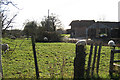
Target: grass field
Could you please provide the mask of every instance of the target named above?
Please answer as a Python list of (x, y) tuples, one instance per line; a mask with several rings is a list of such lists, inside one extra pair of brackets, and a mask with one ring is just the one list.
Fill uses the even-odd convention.
[[(54, 78), (52, 77), (59, 78), (73, 78), (74, 72), (74, 66), (73, 66), (75, 54), (75, 44), (73, 43), (36, 43), (36, 49), (37, 59), (38, 63), (39, 71), (40, 78)], [(33, 53), (32, 48), (31, 40), (23, 39), (19, 39), (13, 40), (6, 38), (2, 40), (2, 43), (7, 43), (10, 45), (10, 49), (7, 53), (2, 55), (2, 59), (3, 73), (3, 77), (6, 78), (35, 78), (35, 69)], [(102, 46), (102, 50), (100, 60), (99, 76), (102, 78), (109, 78), (109, 68), (110, 54), (110, 50), (111, 50), (109, 46)], [(85, 47), (87, 48), (86, 52), (89, 53), (90, 46), (88, 45)], [(86, 61), (86, 65), (87, 63), (88, 55), (87, 54)], [(116, 59), (118, 59), (118, 57), (116, 54)]]
[(61, 34), (61, 36), (66, 37), (68, 37), (69, 39), (70, 35), (71, 34)]

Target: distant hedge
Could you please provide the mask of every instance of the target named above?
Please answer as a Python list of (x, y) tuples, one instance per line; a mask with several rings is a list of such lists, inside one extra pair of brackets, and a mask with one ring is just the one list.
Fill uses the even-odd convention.
[[(41, 31), (42, 32), (38, 32), (35, 39), (36, 42), (60, 42), (61, 40), (61, 35), (59, 33), (55, 32)], [(46, 38), (48, 39), (45, 39)]]

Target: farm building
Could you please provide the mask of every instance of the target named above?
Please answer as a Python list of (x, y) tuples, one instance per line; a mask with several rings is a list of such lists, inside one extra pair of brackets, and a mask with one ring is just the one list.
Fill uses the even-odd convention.
[(82, 20), (78, 21), (80, 20), (74, 20), (76, 21), (72, 21), (70, 24), (71, 28), (71, 37), (74, 38), (80, 37), (83, 38), (87, 38), (85, 37), (90, 38), (98, 38), (102, 36), (105, 36), (109, 38), (120, 38), (118, 35), (119, 33), (120, 35), (120, 22), (107, 22), (99, 21), (95, 22), (94, 20)]

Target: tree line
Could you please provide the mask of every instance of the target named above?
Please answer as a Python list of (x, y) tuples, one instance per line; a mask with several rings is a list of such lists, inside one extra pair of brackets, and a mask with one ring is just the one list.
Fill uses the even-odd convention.
[[(35, 21), (29, 21), (26, 23), (25, 24), (24, 31), (23, 29), (24, 36), (25, 34), (27, 38), (28, 38), (33, 35), (35, 36), (35, 40), (38, 42), (43, 42), (47, 41), (52, 42), (60, 41), (61, 39), (61, 38), (60, 34), (55, 31), (58, 29), (62, 29), (62, 25), (60, 20), (58, 19), (56, 15), (51, 14), (51, 15), (46, 17), (45, 15), (44, 19), (39, 23), (38, 23)], [(46, 38), (48, 39), (45, 39)]]

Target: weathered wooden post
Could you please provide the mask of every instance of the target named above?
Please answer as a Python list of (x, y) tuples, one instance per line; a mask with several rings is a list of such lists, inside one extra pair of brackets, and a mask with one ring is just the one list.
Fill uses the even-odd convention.
[(98, 76), (99, 68), (100, 56), (102, 45), (102, 43), (100, 43), (99, 46), (98, 54), (96, 67), (96, 72)]
[(0, 78), (1, 80), (3, 75), (2, 64), (2, 57), (1, 59), (2, 51), (2, 39), (1, 41), (2, 37), (2, 15), (0, 11)]
[(91, 75), (93, 78), (94, 69), (96, 60), (97, 48), (97, 44), (95, 44), (94, 55), (92, 67)]
[(90, 49), (89, 60), (88, 61), (87, 72), (86, 73), (88, 79), (89, 77), (90, 69), (91, 61), (93, 50), (93, 44), (92, 42)]
[(110, 63), (109, 72), (109, 74), (112, 78), (113, 68), (114, 56), (114, 50), (115, 49), (111, 50)]
[(32, 45), (34, 57), (35, 67), (36, 73), (36, 77), (38, 80), (39, 76), (39, 72), (37, 62), (37, 58), (36, 54), (35, 45), (34, 37), (33, 35), (31, 39), (32, 41)]
[(112, 78), (113, 68), (114, 56), (114, 52), (116, 44), (115, 43), (113, 40), (110, 40), (108, 43), (108, 44), (112, 50), (111, 50), (110, 63), (109, 72), (109, 74)]
[(84, 41), (78, 41), (76, 44), (76, 56), (74, 60), (74, 79), (84, 78), (85, 66), (85, 56), (86, 56), (85, 52), (85, 48), (86, 42)]

